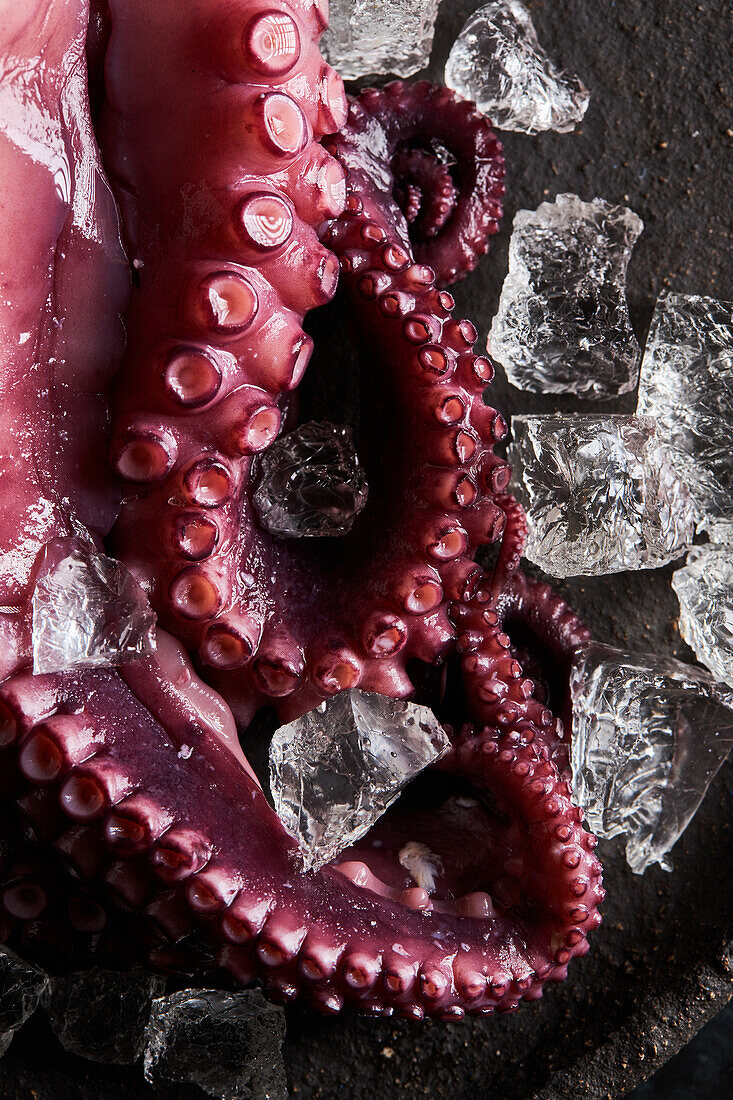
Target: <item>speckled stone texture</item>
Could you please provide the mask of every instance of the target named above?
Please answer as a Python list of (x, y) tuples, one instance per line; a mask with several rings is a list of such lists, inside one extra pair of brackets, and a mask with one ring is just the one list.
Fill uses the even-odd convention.
[[(727, 1003), (733, 992), (733, 887), (725, 878), (733, 837), (733, 763), (719, 773), (699, 813), (674, 851), (674, 875), (654, 868), (639, 880), (625, 866), (621, 841), (601, 844), (608, 890), (603, 922), (589, 955), (574, 968), (566, 985), (548, 989), (544, 999), (507, 1018), (454, 1025), (320, 1018), (296, 1008), (288, 1011), (286, 1058), (293, 1097), (306, 1100), (381, 1098), (456, 1100), (500, 1095), (506, 1100), (620, 1100), (678, 1050)], [(592, 92), (586, 118), (575, 134), (503, 135), (507, 165), (507, 196), (503, 229), (477, 270), (454, 292), (461, 314), (473, 318), (483, 342), (495, 310), (506, 268), (512, 214), (568, 191), (628, 205), (638, 212), (646, 226), (629, 267), (628, 298), (636, 336), (643, 342), (657, 294), (665, 287), (727, 299), (733, 298), (733, 245), (725, 165), (733, 150), (733, 87), (728, 54), (733, 25), (728, 0), (676, 0), (654, 5), (638, 0), (599, 4), (592, 0), (531, 0), (528, 4), (542, 44), (564, 68), (578, 73)], [(676, 600), (669, 584), (673, 566), (659, 571), (569, 582), (559, 586), (603, 642), (693, 659), (676, 630)], [(34, 1021), (0, 1062), (0, 1096), (15, 1100), (80, 1100), (154, 1097), (193, 1100), (201, 1093), (178, 1085), (155, 1093), (143, 1084), (140, 1072), (95, 1067), (60, 1053), (42, 1021)], [(492, 404), (506, 413), (589, 410), (589, 403), (562, 397), (548, 399), (511, 390), (499, 375), (491, 390)], [(451, 43), (477, 0), (443, 0), (429, 75), (439, 79)], [(632, 411), (634, 394), (616, 401), (593, 403), (593, 410)], [(723, 1095), (722, 1091), (692, 1078), (686, 1095)], [(307, 416), (318, 416), (318, 394), (314, 384)], [(331, 419), (340, 418), (331, 395), (323, 403)], [(665, 1092), (644, 1091), (644, 1100), (673, 1095), (667, 1083)], [(352, 385), (340, 393), (347, 411)]]

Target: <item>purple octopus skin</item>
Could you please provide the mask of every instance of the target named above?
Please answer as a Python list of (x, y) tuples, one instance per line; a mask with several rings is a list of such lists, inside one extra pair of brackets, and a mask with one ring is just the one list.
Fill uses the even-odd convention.
[[(46, 540), (68, 532), (70, 514), (98, 536), (107, 533), (117, 510), (118, 493), (108, 472), (107, 407), (103, 397), (124, 346), (121, 316), (128, 294), (127, 264), (120, 245), (115, 205), (101, 168), (86, 105), (84, 50), (87, 18), (80, 4), (2, 2), (0, 134), (0, 282), (0, 349), (2, 357), (0, 439), (2, 474), (0, 506), (0, 679), (30, 659), (25, 602), (37, 551)], [(43, 107), (31, 114), (22, 81), (30, 81)]]
[[(253, 777), (196, 715), (173, 721), (164, 673), (152, 666), (132, 665), (121, 675), (91, 672), (63, 677), (17, 676), (3, 688), (4, 741), (21, 781), (14, 794), (42, 838), (70, 863), (78, 877), (102, 885), (102, 896), (139, 915), (141, 929), (154, 924), (170, 941), (167, 951), (154, 942), (150, 961), (172, 967), (187, 954), (186, 938), (211, 944), (217, 967), (239, 983), (259, 978), (274, 998), (286, 1001), (300, 993), (325, 1012), (337, 1011), (346, 1002), (368, 1012), (457, 1019), (467, 1012), (482, 1015), (514, 1009), (520, 999), (536, 999), (546, 981), (564, 979), (569, 958), (587, 951), (586, 933), (599, 923), (600, 867), (592, 852), (596, 840), (584, 832), (551, 756), (558, 729), (550, 711), (534, 701), (487, 592), (481, 590), (473, 600), (454, 609), (462, 630), (459, 646), (467, 701), (477, 721), (463, 727), (439, 769), (470, 780), (477, 798), (449, 799), (432, 812), (383, 818), (370, 836), (382, 842), (376, 851), (365, 838), (316, 875), (299, 871), (294, 841), (286, 835)], [(390, 856), (416, 835), (444, 862), (432, 899)], [(42, 916), (13, 880), (2, 895), (6, 912), (21, 926)], [(52, 808), (31, 800), (37, 787), (53, 790)], [(486, 791), (501, 811), (499, 818), (480, 802)], [(465, 835), (472, 838), (471, 855), (465, 851)]]
[[(122, 350), (119, 319), (127, 288), (114, 207), (95, 156), (84, 66), (85, 3), (44, 2), (3, 13), (3, 104), (19, 102), (21, 87), (33, 86), (39, 115), (20, 112), (3, 131), (0, 164), (5, 218), (0, 261), (9, 309), (3, 331), (2, 474), (5, 681), (0, 684), (0, 793), (6, 841), (0, 868), (0, 939), (67, 958), (147, 959), (154, 966), (244, 983), (257, 979), (281, 1002), (301, 995), (319, 1009), (454, 1018), (511, 1010), (565, 975), (569, 958), (587, 951), (586, 933), (599, 924), (600, 868), (561, 774), (563, 730), (518, 662), (510, 623), (528, 626), (544, 648), (565, 659), (583, 630), (561, 600), (523, 578), (516, 568), (524, 533), (522, 511), (505, 493), (509, 471), (491, 449), (506, 430), (502, 418), (480, 400), (492, 368), (472, 351), (475, 329), (451, 317), (452, 300), (412, 256), (404, 217), (391, 195), (387, 101), (399, 112), (403, 93), (376, 93), (380, 117), (357, 105), (333, 159), (313, 138), (342, 125), (346, 113), (339, 79), (321, 60), (315, 42), (326, 24), (323, 6), (305, 2), (175, 3), (113, 0), (106, 16), (105, 102), (97, 124), (135, 277), (127, 319), (128, 343), (112, 394), (116, 420), (111, 456), (124, 487), (121, 515), (109, 542), (145, 584), (175, 638), (159, 629), (156, 656), (117, 669), (35, 676), (30, 672), (28, 603), (36, 556), (48, 539), (85, 526), (101, 539), (114, 519), (117, 485), (105, 472), (104, 395)], [(317, 873), (307, 873), (243, 754), (230, 706), (196, 674), (177, 638), (184, 640), (244, 719), (266, 700), (291, 715), (354, 683), (398, 697), (411, 691), (406, 658), (432, 663), (456, 654), (463, 686), (460, 732), (432, 773), (465, 793), (383, 816), (372, 832)], [(351, 571), (334, 574), (304, 553), (276, 547), (254, 525), (248, 495), (249, 462), (277, 433), (283, 396), (297, 386), (309, 354), (302, 315), (335, 289), (337, 261), (357, 320), (384, 361), (384, 403), (403, 432), (392, 457), (393, 492), (366, 510), (374, 525), (363, 546), (340, 544)], [(411, 177), (408, 213), (420, 202), (436, 226), (451, 195), (446, 175), (412, 150), (402, 150)], [(408, 841), (423, 843), (436, 859), (429, 893), (400, 863), (397, 853)], [(450, 147), (438, 107), (473, 118), (472, 109), (417, 84), (416, 101), (434, 103), (437, 141)], [(471, 559), (476, 547), (504, 535), (496, 570), (486, 578)], [(343, 583), (339, 615), (326, 606), (324, 579)], [(312, 569), (318, 568), (320, 604), (309, 597)], [(251, 561), (251, 588), (234, 589)], [(425, 192), (428, 176), (438, 183), (435, 203)]]

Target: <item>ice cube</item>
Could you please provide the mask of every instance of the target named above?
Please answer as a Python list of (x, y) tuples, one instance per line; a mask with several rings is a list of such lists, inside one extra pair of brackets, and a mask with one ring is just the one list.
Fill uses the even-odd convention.
[(509, 268), (487, 342), (489, 353), (503, 365), (510, 383), (523, 390), (545, 393), (573, 393), (593, 398), (616, 396), (634, 389), (638, 376), (640, 349), (629, 320), (625, 289), (628, 264), (634, 244), (644, 227), (641, 220), (633, 211), (598, 198), (586, 203), (573, 194), (559, 194), (554, 202), (542, 203), (535, 211), (521, 210), (515, 215), (509, 249)]
[(25, 961), (6, 946), (0, 946), (0, 1056), (6, 1052), (12, 1040), (14, 1032), (23, 1025), (35, 1010), (43, 993), (48, 981), (46, 974), (39, 968)]
[(96, 968), (52, 978), (43, 996), (43, 1004), (54, 1032), (62, 1045), (67, 1051), (92, 1061), (115, 1064), (131, 1064), (142, 1054), (152, 1001), (165, 990), (165, 977), (135, 970), (121, 972)]
[(669, 871), (667, 854), (690, 822), (712, 780), (733, 745), (733, 694), (699, 669), (651, 655), (629, 653), (591, 642), (578, 652), (570, 675), (573, 710), (572, 765), (574, 794), (590, 828), (602, 837), (626, 836), (626, 858), (633, 872), (641, 873), (655, 861)]
[(657, 568), (680, 556), (694, 539), (694, 506), (687, 490), (676, 475), (667, 452), (656, 437), (654, 423), (648, 418), (607, 414), (590, 416), (576, 415), (519, 416), (512, 419), (513, 443), (508, 454), (514, 466), (517, 493), (527, 509), (529, 533), (525, 557), (556, 577), (599, 575), (627, 570)]
[(409, 76), (426, 67), (430, 58), (439, 0), (330, 0), (329, 27), (322, 39), (321, 48), (327, 58), (344, 79), (356, 79), (364, 75), (389, 73), (399, 76)]
[(222, 1100), (284, 1100), (288, 1095), (281, 1049), (285, 1034), (284, 1011), (268, 1003), (258, 990), (232, 994), (214, 990), (188, 990), (158, 998), (154, 1003), (148, 1029), (144, 1063), (146, 1080), (155, 1086), (167, 1081), (183, 1082), (197, 1085), (207, 1093)]
[(352, 431), (349, 427), (320, 422), (309, 422), (275, 441), (257, 460), (257, 485), (253, 499), (261, 524), (272, 534), (294, 538), (338, 536), (348, 532), (367, 501), (368, 490), (363, 470), (354, 448)]
[(659, 298), (654, 312), (641, 367), (638, 411), (656, 418), (662, 435), (676, 452), (676, 465), (689, 486), (699, 510), (701, 527), (709, 531), (713, 542), (733, 542), (733, 322), (733, 303), (700, 296), (666, 293)]
[(330, 699), (312, 711), (275, 731), (270, 748), (270, 779), (276, 809), (287, 830), (299, 841), (306, 868), (317, 868), (335, 858), (339, 852), (365, 834), (411, 779), (446, 751), (451, 741), (429, 708), (375, 694), (350, 689)]
[(153, 651), (155, 618), (144, 592), (125, 566), (97, 551), (92, 542), (76, 537), (63, 537), (49, 541), (42, 550), (32, 597), (32, 628), (33, 672), (37, 674), (76, 669), (114, 666), (148, 655)]
[(673, 573), (672, 584), (680, 604), (679, 630), (682, 636), (694, 651), (698, 660), (708, 668), (715, 678), (733, 687), (733, 548), (713, 545), (693, 547), (688, 555), (686, 565)]
[(499, 129), (519, 131), (532, 134), (547, 130), (569, 132), (582, 120), (589, 103), (589, 93), (579, 79), (560, 70), (540, 46), (529, 12), (518, 0), (502, 0), (482, 6), (470, 16), (450, 52), (445, 73), (445, 83), (464, 98), (474, 101)]

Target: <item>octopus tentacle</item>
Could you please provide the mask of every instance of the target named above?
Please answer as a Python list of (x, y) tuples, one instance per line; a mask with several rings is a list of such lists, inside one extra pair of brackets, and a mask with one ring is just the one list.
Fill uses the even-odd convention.
[[(465, 726), (440, 771), (469, 780), (476, 799), (451, 799), (436, 810), (439, 831), (455, 840), (473, 828), (483, 855), (480, 867), (449, 868), (450, 842), (446, 843), (446, 876), (456, 873), (454, 899), (429, 898), (423, 888), (388, 880), (384, 853), (371, 873), (366, 839), (316, 874), (299, 871), (294, 848), (253, 777), (213, 732), (212, 721), (178, 703), (177, 729), (159, 698), (165, 671), (149, 663), (120, 671), (31, 678), (22, 674), (0, 687), (5, 723), (5, 767), (18, 771), (17, 803), (28, 803), (23, 783), (52, 793), (53, 811), (31, 812), (40, 841), (72, 866), (95, 900), (95, 883), (109, 903), (154, 926), (160, 935), (149, 943), (151, 961), (160, 966), (198, 966), (196, 951), (212, 954), (220, 968), (241, 983), (259, 977), (273, 996), (284, 1001), (301, 994), (326, 1013), (350, 1004), (371, 1012), (448, 1018), (512, 1010), (520, 1000), (538, 997), (545, 981), (563, 979), (570, 958), (587, 950), (586, 933), (598, 924), (597, 906), (602, 894), (593, 838), (584, 833), (532, 711), (502, 727)], [(382, 853), (425, 828), (430, 841), (429, 814), (386, 816), (378, 826)], [(470, 652), (462, 660), (469, 698), (481, 698), (481, 684), (492, 681), (492, 671), (473, 664)], [(5, 914), (17, 928), (39, 918), (38, 901), (23, 908), (0, 893)], [(486, 794), (512, 825), (479, 802)], [(232, 832), (227, 807), (240, 821)], [(116, 717), (125, 711), (125, 729)]]
[(590, 640), (590, 633), (577, 614), (559, 594), (547, 583), (529, 577), (520, 571), (516, 571), (502, 590), (497, 600), (498, 612), (502, 621), (508, 625), (513, 622), (520, 622), (532, 628), (538, 641), (550, 649), (557, 658), (567, 662), (571, 661), (579, 646)]
[[(453, 636), (446, 608), (479, 578), (472, 551), (499, 534), (504, 514), (486, 495), (505, 489), (509, 470), (490, 450), (505, 430), (504, 421), (480, 399), (492, 369), (487, 359), (473, 354), (474, 327), (451, 319), (452, 298), (436, 289), (431, 270), (413, 262), (378, 195), (366, 214), (352, 188), (345, 214), (336, 218), (323, 240), (336, 251), (377, 343), (397, 348), (381, 366), (378, 399), (395, 471), (387, 484), (382, 453), (362, 454), (372, 486), (369, 513), (335, 549), (294, 547), (266, 535), (253, 516), (251, 455), (269, 446), (280, 427), (279, 391), (297, 386), (310, 349), (301, 327), (303, 312), (333, 294), (339, 262), (316, 239), (312, 224), (340, 214), (344, 169), (309, 138), (323, 132), (315, 88), (312, 112), (297, 127), (290, 115), (299, 108), (286, 89), (321, 72), (305, 49), (305, 29), (275, 92), (251, 98), (251, 58), (240, 66), (239, 85), (219, 81), (207, 57), (182, 92), (158, 99), (149, 83), (141, 93), (143, 56), (129, 57), (125, 22), (113, 6), (107, 68), (111, 90), (102, 120), (133, 255), (139, 257), (140, 287), (133, 295), (128, 353), (119, 378), (113, 462), (129, 488), (114, 535), (115, 550), (147, 588), (164, 624), (195, 649), (243, 723), (262, 702), (275, 702), (284, 716), (304, 711), (330, 694), (357, 685), (396, 696), (412, 691), (405, 664), (411, 656), (431, 662), (447, 651)], [(149, 157), (163, 123), (167, 133), (182, 101), (187, 134), (204, 109), (213, 111), (211, 82), (225, 105), (235, 93), (254, 118), (244, 150), (221, 147), (166, 152), (166, 171)], [(209, 211), (201, 238), (179, 231), (185, 212), (173, 197), (192, 188), (199, 175), (207, 180)], [(163, 5), (157, 15), (171, 39), (170, 65), (189, 56), (191, 30)], [(270, 149), (265, 111), (270, 103), (297, 132), (288, 151)], [(307, 203), (314, 163), (335, 185), (311, 210)], [(144, 110), (145, 130), (135, 129), (136, 162), (125, 151), (128, 126)], [(290, 347), (294, 351), (284, 378), (269, 346)], [(343, 122), (340, 104), (333, 103), (328, 121)], [(251, 172), (254, 162), (258, 182), (242, 177), (242, 164)]]
[(534, 698), (535, 685), (533, 680), (526, 676), (522, 665), (512, 650), (512, 642), (493, 604), (480, 592), (474, 601), (456, 606), (452, 612), (460, 630), (456, 647), (461, 655), (467, 704), (475, 720), (499, 729), (513, 728), (517, 722), (530, 722), (544, 740), (551, 744), (561, 736), (556, 717), (546, 705)]
[[(495, 602), (497, 613), (508, 635), (516, 638), (521, 649), (520, 658), (538, 686), (541, 680), (543, 693), (561, 719), (564, 729), (561, 738), (566, 746), (572, 723), (572, 704), (569, 690), (570, 670), (573, 659), (579, 647), (590, 640), (590, 632), (567, 602), (546, 583), (529, 577), (517, 569)], [(567, 749), (558, 747), (558, 758), (564, 768), (567, 764)]]
[(483, 721), (501, 728), (529, 718), (551, 751), (553, 759), (565, 777), (569, 776), (567, 744), (572, 723), (572, 705), (569, 691), (570, 667), (578, 648), (590, 639), (590, 633), (574, 611), (547, 583), (530, 578), (516, 569), (497, 597), (493, 595), (491, 583), (483, 583), (474, 600), (454, 607), (452, 616), (458, 628), (457, 650), (464, 654), (464, 669), (472, 673), (485, 672), (485, 678), (466, 681), (466, 693), (472, 712)]
[[(408, 84), (396, 80), (379, 89), (366, 89), (355, 99), (347, 131), (364, 145), (365, 158), (379, 160), (379, 170), (373, 177), (388, 187), (407, 220), (404, 243), (409, 239), (416, 261), (433, 267), (438, 285), (447, 285), (464, 277), (488, 250), (491, 236), (498, 232), (504, 192), (504, 159), (501, 145), (486, 117), (445, 87), (425, 81)], [(380, 126), (376, 141), (374, 121)]]
[(511, 577), (517, 570), (525, 547), (528, 533), (526, 516), (521, 505), (513, 496), (507, 494), (497, 498), (496, 503), (503, 509), (506, 519), (505, 528), (498, 556), (491, 574), (489, 589), (493, 598), (497, 599)]
[[(130, 309), (128, 349), (117, 387), (113, 464), (126, 485), (126, 498), (114, 535), (115, 548), (149, 591), (160, 616), (211, 668), (237, 673), (250, 714), (255, 700), (288, 696), (307, 680), (307, 652), (279, 613), (276, 571), (266, 537), (256, 530), (248, 497), (252, 457), (273, 442), (281, 423), (280, 395), (299, 384), (313, 345), (302, 329), (303, 313), (333, 296), (339, 264), (319, 243), (312, 226), (339, 213), (344, 203), (343, 170), (317, 143), (318, 136), (342, 124), (347, 110), (341, 82), (316, 49), (323, 20), (310, 2), (244, 3), (224, 11), (200, 0), (181, 11), (180, 3), (157, 3), (147, 50), (139, 42), (140, 5), (111, 3), (111, 34), (106, 63), (107, 99), (101, 119), (102, 140), (123, 212), (129, 250), (140, 277)], [(358, 679), (360, 667), (344, 646), (340, 667), (346, 679)], [(157, 39), (166, 41), (166, 65), (157, 63)]]

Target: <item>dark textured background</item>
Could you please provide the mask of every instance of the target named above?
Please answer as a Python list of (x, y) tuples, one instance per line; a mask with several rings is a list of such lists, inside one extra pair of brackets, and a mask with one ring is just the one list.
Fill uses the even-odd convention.
[[(593, 937), (591, 954), (572, 967), (570, 981), (512, 1017), (450, 1026), (349, 1018), (321, 1019), (297, 1008), (288, 1010), (287, 1060), (294, 1096), (309, 1098), (476, 1098), (500, 1095), (509, 1100), (622, 1097), (664, 1063), (728, 1002), (733, 991), (731, 865), (733, 769), (730, 763), (720, 773), (692, 825), (674, 851), (674, 874), (652, 869), (641, 879), (630, 874), (618, 843), (601, 844), (608, 890), (603, 926)], [(730, 59), (733, 39), (733, 9), (730, 3), (683, 0), (535, 0), (529, 3), (541, 40), (555, 58), (581, 75), (593, 97), (585, 120), (576, 134), (505, 137), (508, 189), (504, 227), (491, 253), (455, 294), (461, 310), (476, 322), (483, 340), (495, 309), (506, 268), (508, 239), (513, 213), (566, 191), (626, 203), (640, 214), (646, 226), (629, 269), (629, 303), (638, 338), (644, 341), (656, 295), (665, 287), (733, 299), (731, 156), (733, 148), (733, 94)], [(670, 569), (569, 583), (563, 587), (602, 641), (691, 658), (676, 630), (676, 602), (669, 586)], [(36, 1100), (154, 1096), (137, 1071), (110, 1070), (62, 1055), (39, 1018), (18, 1037), (0, 1064), (0, 1096)], [(730, 1009), (711, 1022), (695, 1043), (634, 1094), (634, 1100), (724, 1095), (733, 1071), (733, 1014)], [(439, 79), (450, 45), (475, 2), (443, 1), (430, 74)], [(505, 412), (582, 408), (582, 403), (522, 395), (497, 378), (491, 401)], [(158, 1097), (200, 1097), (198, 1090), (175, 1087), (157, 1092)], [(605, 405), (617, 411), (632, 411), (635, 402), (630, 397)]]

